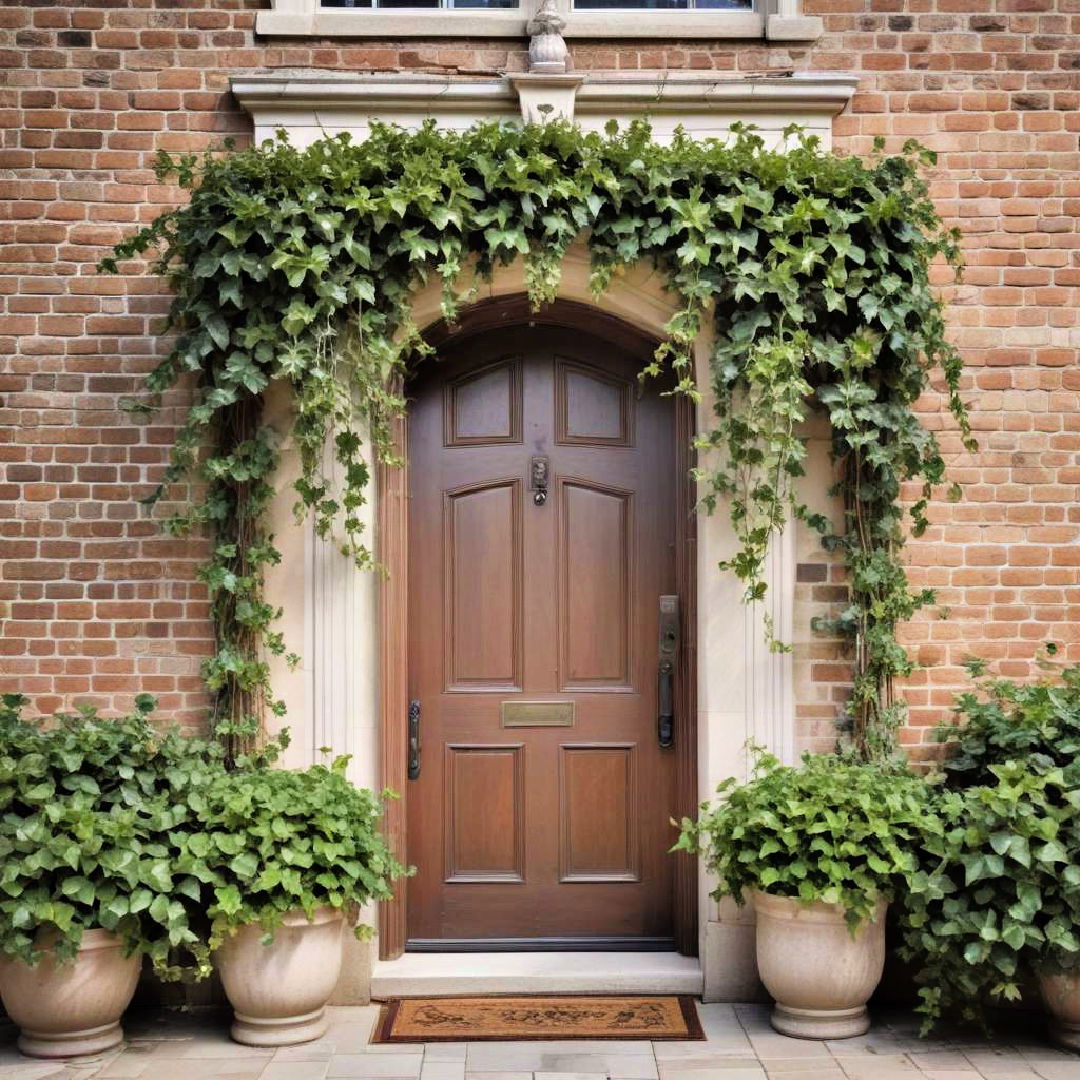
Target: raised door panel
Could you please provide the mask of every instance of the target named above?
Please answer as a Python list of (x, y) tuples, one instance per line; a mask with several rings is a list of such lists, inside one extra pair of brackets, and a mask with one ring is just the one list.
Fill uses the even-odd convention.
[(560, 680), (561, 689), (631, 689), (631, 587), (633, 558), (632, 529), (633, 499), (630, 493), (571, 479), (562, 479), (558, 484), (560, 521), (559, 544), (560, 602), (559, 606)]
[(519, 688), (521, 679), (522, 597), (522, 546), (521, 537), (522, 481), (508, 480), (448, 492), (445, 497), (444, 530), (445, 577), (444, 592), (445, 623), (448, 637), (446, 682), (447, 690), (501, 690)]
[(565, 744), (560, 749), (560, 880), (564, 882), (635, 882), (640, 880), (640, 841), (635, 746), (631, 744)]
[(525, 833), (524, 810), (524, 747), (520, 744), (496, 745), (464, 745), (448, 744), (446, 748), (445, 781), (445, 881), (450, 882), (520, 882), (524, 880), (524, 853)]
[(633, 446), (633, 384), (626, 379), (560, 358), (556, 364), (555, 378), (556, 410), (556, 441), (561, 444), (578, 445)]
[(522, 388), (520, 360), (514, 359), (485, 367), (447, 383), (444, 389), (444, 444), (449, 447), (521, 442)]

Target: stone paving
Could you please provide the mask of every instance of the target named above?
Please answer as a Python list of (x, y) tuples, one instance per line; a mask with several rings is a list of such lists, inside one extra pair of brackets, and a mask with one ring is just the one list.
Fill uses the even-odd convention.
[(920, 1040), (910, 1013), (878, 1014), (870, 1035), (826, 1044), (787, 1038), (771, 1031), (767, 1006), (698, 1005), (707, 1041), (685, 1042), (609, 1041), (468, 1043), (415, 1045), (370, 1045), (369, 1039), (377, 1014), (377, 1007), (334, 1007), (329, 1034), (316, 1042), (274, 1051), (243, 1047), (229, 1041), (225, 1021), (214, 1014), (154, 1013), (127, 1019), (127, 1046), (101, 1058), (62, 1063), (35, 1062), (18, 1055), (9, 1029), (0, 1045), (1, 1080), (366, 1080), (1080, 1080), (1080, 1056), (1053, 1049), (1045, 1040), (1038, 1019), (1019, 1016), (1012, 1028), (991, 1041), (961, 1032)]

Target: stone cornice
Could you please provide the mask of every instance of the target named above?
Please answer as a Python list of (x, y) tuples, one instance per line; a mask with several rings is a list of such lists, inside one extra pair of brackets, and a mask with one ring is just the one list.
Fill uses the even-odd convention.
[(466, 116), (515, 117), (530, 113), (524, 96), (533, 104), (544, 96), (547, 79), (553, 100), (558, 99), (557, 114), (581, 119), (624, 114), (673, 115), (717, 114), (724, 117), (770, 114), (830, 119), (841, 112), (855, 93), (858, 77), (841, 73), (733, 76), (691, 72), (587, 72), (572, 76), (495, 76), (481, 77), (398, 74), (361, 75), (300, 71), (234, 77), (231, 88), (239, 103), (255, 118), (257, 131), (265, 135), (278, 126), (361, 128), (379, 115)]

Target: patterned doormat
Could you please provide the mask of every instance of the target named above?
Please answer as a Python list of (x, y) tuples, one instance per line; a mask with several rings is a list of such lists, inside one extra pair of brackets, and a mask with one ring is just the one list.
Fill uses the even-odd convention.
[(478, 997), (393, 999), (386, 1002), (372, 1041), (378, 1043), (418, 1043), (448, 1041), (573, 1040), (704, 1040), (693, 997), (683, 996), (580, 996)]

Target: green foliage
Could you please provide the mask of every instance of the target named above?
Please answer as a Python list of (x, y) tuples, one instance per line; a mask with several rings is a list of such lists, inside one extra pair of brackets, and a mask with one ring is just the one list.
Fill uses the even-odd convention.
[[(764, 595), (763, 562), (770, 538), (793, 512), (820, 529), (846, 557), (853, 599), (839, 626), (857, 642), (857, 672), (849, 728), (862, 755), (888, 757), (900, 709), (890, 701), (891, 679), (911, 669), (893, 629), (932, 596), (911, 593), (898, 554), (904, 535), (901, 483), (923, 482), (909, 522), (916, 533), (925, 527), (924, 503), (945, 469), (934, 435), (919, 425), (912, 408), (937, 367), (965, 439), (970, 435), (958, 390), (961, 361), (945, 339), (941, 306), (929, 287), (929, 265), (939, 257), (959, 268), (957, 234), (942, 229), (917, 170), (934, 156), (912, 144), (899, 157), (876, 154), (867, 162), (823, 152), (817, 139), (788, 131), (786, 151), (770, 151), (751, 129), (735, 126), (729, 143), (677, 134), (668, 145), (656, 144), (644, 122), (601, 135), (555, 122), (522, 128), (488, 122), (461, 132), (375, 125), (365, 142), (327, 137), (300, 151), (279, 140), (223, 157), (160, 159), (159, 172), (192, 189), (191, 200), (120, 244), (103, 268), (152, 248), (175, 291), (170, 326), (179, 332), (171, 352), (148, 380), (155, 393), (188, 378), (198, 396), (178, 437), (161, 491), (191, 473), (205, 483), (207, 496), (171, 523), (177, 532), (208, 524), (218, 541), (204, 577), (211, 592), (219, 649), (206, 668), (223, 732), (234, 748), (254, 733), (261, 708), (282, 709), (270, 690), (263, 650), (281, 654), (285, 644), (270, 628), (277, 614), (262, 598), (262, 572), (278, 556), (263, 524), (278, 450), (262, 416), (263, 394), (275, 382), (291, 387), (295, 404), (291, 435), (301, 451), (296, 507), (361, 566), (372, 565), (361, 516), (372, 460), (392, 458), (391, 422), (404, 408), (400, 390), (410, 359), (426, 349), (409, 315), (412, 291), (432, 277), (442, 282), (444, 315), (451, 320), (473, 286), (502, 265), (523, 258), (529, 298), (537, 308), (557, 295), (561, 260), (576, 238), (588, 244), (597, 297), (624, 268), (643, 261), (655, 267), (679, 304), (647, 373), (673, 370), (679, 392), (697, 397), (692, 349), (702, 327), (711, 320), (716, 342), (710, 364), (716, 424), (699, 436), (704, 511), (725, 504), (740, 540), (740, 551), (723, 565), (745, 582), (748, 600)], [(793, 495), (806, 453), (799, 427), (815, 407), (828, 413), (846, 514), (835, 526), (808, 514)]]
[(921, 870), (913, 875), (907, 892), (903, 955), (919, 963), (920, 1007), (928, 1028), (947, 1010), (969, 1020), (981, 1020), (984, 997), (1016, 1000), (1022, 995), (1021, 976), (1026, 968), (1074, 968), (1080, 960), (1080, 788), (1066, 780), (1060, 767), (1036, 767), (1031, 759), (989, 765), (990, 782), (958, 792), (943, 791), (938, 810), (943, 827), (925, 835)]
[[(391, 880), (404, 874), (379, 831), (380, 803), (368, 790), (355, 788), (345, 777), (346, 758), (340, 757), (329, 767), (315, 766), (303, 771), (268, 770), (235, 772), (216, 777), (199, 793), (200, 830), (182, 839), (178, 871), (194, 874), (207, 883), (206, 910), (212, 922), (211, 949), (239, 926), (258, 921), (270, 934), (286, 913), (301, 908), (310, 918), (315, 908), (328, 905), (353, 915), (367, 901), (391, 899)], [(358, 937), (370, 932), (367, 927), (357, 927)]]
[(193, 828), (199, 792), (222, 767), (220, 747), (171, 732), (158, 733), (149, 721), (155, 699), (142, 695), (133, 714), (119, 719), (99, 719), (91, 708), (76, 716), (59, 716), (50, 728), (20, 719), (23, 697), (7, 694), (0, 709), (0, 952), (33, 963), (38, 959), (39, 933), (51, 939), (58, 959), (73, 957), (86, 929), (101, 928), (117, 932), (128, 950), (146, 953), (163, 976), (178, 976), (179, 970), (169, 966), (171, 950), (185, 950), (204, 964), (207, 953), (198, 927), (202, 914), (200, 879), (177, 865), (184, 834)]
[(1072, 969), (1080, 965), (1080, 667), (1072, 664), (1034, 684), (984, 678), (986, 665), (975, 658), (967, 666), (981, 686), (957, 697), (957, 723), (940, 731), (952, 744), (938, 800), (943, 829), (926, 837), (906, 901), (904, 955), (920, 963), (921, 1009), (929, 1027), (947, 1010), (969, 1020), (981, 1020), (985, 997), (1015, 1000), (1023, 993), (1022, 976), (1034, 969)]
[(51, 726), (20, 719), (24, 698), (8, 694), (0, 711), (0, 953), (36, 963), (45, 936), (61, 961), (75, 955), (85, 929), (102, 928), (118, 933), (128, 950), (147, 954), (160, 975), (169, 979), (208, 975), (210, 954), (234, 927), (255, 920), (271, 931), (289, 910), (329, 905), (353, 912), (366, 901), (391, 898), (390, 881), (402, 873), (378, 829), (381, 807), (370, 791), (355, 788), (344, 776), (346, 758), (301, 772), (270, 768), (284, 741), (272, 743), (258, 755), (241, 755), (227, 770), (222, 744), (155, 730), (150, 719), (155, 699), (142, 695), (133, 714), (119, 719), (99, 719), (91, 708), (76, 716), (59, 715)]
[(953, 742), (952, 753), (945, 761), (946, 785), (955, 789), (995, 782), (992, 767), (1010, 761), (1025, 762), (1035, 768), (1044, 769), (1055, 766), (1064, 769), (1073, 786), (1080, 786), (1080, 665), (1070, 665), (1036, 683), (1018, 683), (1008, 679), (986, 680), (976, 691), (959, 695), (955, 710), (956, 722), (939, 730), (939, 738)]
[(720, 879), (714, 898), (730, 895), (743, 904), (743, 890), (750, 888), (811, 903), (818, 901), (842, 905), (853, 927), (872, 916), (878, 898), (891, 900), (917, 867), (914, 850), (924, 829), (933, 828), (926, 783), (911, 773), (874, 764), (856, 764), (835, 756), (805, 754), (801, 768), (783, 766), (772, 756), (759, 753), (753, 778), (744, 785), (729, 777), (717, 790), (722, 797), (715, 805), (704, 803), (698, 821), (684, 820), (676, 850), (702, 851), (710, 871)]

